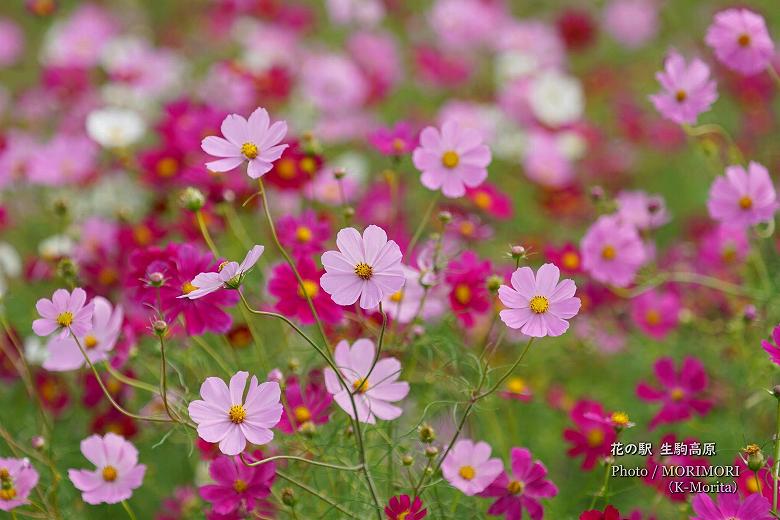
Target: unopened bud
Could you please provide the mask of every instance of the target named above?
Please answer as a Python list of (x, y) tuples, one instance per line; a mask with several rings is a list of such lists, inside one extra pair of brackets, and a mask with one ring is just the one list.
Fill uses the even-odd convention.
[(602, 202), (605, 198), (605, 193), (604, 189), (600, 186), (595, 186), (590, 189), (589, 194), (591, 200), (595, 203)]
[(513, 245), (510, 250), (510, 254), (513, 258), (517, 259), (524, 258), (526, 254), (526, 250), (523, 246), (519, 245)]
[(750, 444), (745, 447), (744, 451), (747, 458), (746, 461), (748, 468), (752, 471), (756, 472), (763, 468), (766, 463), (766, 459), (759, 446), (755, 444)]
[(65, 257), (60, 260), (57, 266), (57, 275), (61, 278), (65, 280), (75, 280), (77, 276), (77, 267), (74, 261), (70, 257)]
[(168, 325), (167, 322), (161, 319), (153, 321), (152, 328), (155, 334), (159, 336), (164, 336), (168, 329)]
[(348, 206), (343, 208), (343, 214), (345, 218), (350, 219), (354, 216), (355, 212), (354, 208)]
[(422, 424), (418, 429), (419, 438), (423, 442), (428, 444), (434, 441), (436, 437), (436, 433), (433, 427), (427, 424)]
[(45, 439), (41, 436), (37, 435), (32, 437), (31, 441), (31, 445), (34, 449), (39, 450), (43, 449), (45, 445)]
[(339, 168), (334, 169), (333, 174), (334, 178), (338, 180), (343, 179), (346, 175), (346, 170), (343, 168), (339, 167)]
[(437, 456), (439, 452), (439, 449), (435, 446), (429, 446), (425, 448), (425, 455), (427, 458), (431, 458), (431, 459)]
[(773, 387), (772, 392), (775, 397), (779, 399), (780, 399), (780, 385), (777, 385)]
[(489, 291), (494, 293), (497, 292), (503, 281), (501, 277), (497, 275), (492, 275), (487, 278), (486, 285)]
[(451, 222), (453, 217), (451, 212), (447, 211), (441, 211), (438, 215), (438, 217), (439, 221), (443, 224), (447, 224)]
[(412, 456), (408, 455), (404, 455), (401, 459), (402, 464), (405, 466), (410, 466), (414, 463), (414, 459)]
[(58, 198), (53, 202), (53, 206), (52, 208), (54, 212), (57, 216), (64, 217), (68, 215), (69, 209), (69, 205), (67, 200), (63, 198)]
[(307, 437), (312, 437), (316, 434), (317, 430), (316, 429), (316, 425), (311, 421), (307, 421), (300, 425), (299, 429), (300, 433)]
[(281, 498), (283, 503), (288, 506), (292, 506), (296, 504), (296, 499), (295, 494), (293, 489), (289, 487), (286, 487), (281, 490)]
[(299, 368), (300, 367), (300, 363), (299, 359), (295, 358), (289, 358), (287, 366), (288, 366), (288, 370), (292, 372), (296, 372)]
[(160, 287), (164, 284), (165, 280), (163, 273), (159, 272), (153, 272), (148, 275), (148, 280), (149, 284), (155, 287)]
[(747, 322), (751, 322), (755, 320), (757, 316), (757, 310), (755, 306), (751, 304), (747, 304), (743, 310), (743, 319)]
[(205, 202), (205, 198), (202, 192), (196, 188), (192, 187), (188, 187), (181, 192), (179, 200), (182, 207), (190, 211), (197, 211), (204, 207)]

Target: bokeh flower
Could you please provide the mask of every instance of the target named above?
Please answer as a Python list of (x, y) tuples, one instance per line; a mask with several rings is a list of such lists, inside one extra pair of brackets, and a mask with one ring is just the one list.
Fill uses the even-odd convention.
[(583, 267), (595, 280), (620, 287), (624, 287), (632, 283), (637, 271), (646, 262), (646, 249), (635, 227), (622, 222), (613, 216), (601, 216), (587, 231), (580, 244), (583, 260)]
[(482, 441), (475, 443), (468, 439), (461, 439), (456, 442), (444, 460), (441, 467), (445, 480), (468, 496), (478, 494), (487, 488), (503, 471), (503, 464), (499, 458), (490, 458), (491, 452), (490, 445)]
[(751, 75), (756, 74), (769, 66), (771, 59), (774, 55), (774, 44), (768, 32), (764, 18), (760, 15), (750, 10), (742, 8), (731, 8), (716, 13), (712, 23), (708, 29), (705, 38), (707, 45), (713, 49), (718, 60), (731, 69), (745, 75)]
[(387, 520), (420, 520), (426, 517), (428, 511), (423, 506), (422, 500), (416, 496), (413, 500), (407, 495), (392, 496), (384, 510)]
[(707, 111), (717, 98), (716, 83), (710, 77), (709, 67), (701, 60), (695, 57), (688, 65), (682, 56), (677, 51), (671, 51), (666, 58), (664, 65), (664, 71), (655, 74), (664, 91), (649, 97), (656, 109), (666, 118), (678, 124), (695, 124), (699, 114)]
[(82, 497), (85, 502), (93, 505), (101, 503), (115, 504), (130, 498), (134, 490), (141, 486), (146, 472), (146, 466), (138, 463), (138, 451), (133, 444), (129, 442), (122, 437), (113, 433), (108, 433), (104, 436), (93, 435), (81, 441), (81, 452), (87, 460), (96, 466), (95, 470), (68, 469), (68, 475), (71, 481), (78, 490), (82, 492)]
[(39, 475), (28, 459), (0, 458), (0, 510), (5, 511), (10, 511), (15, 508), (29, 503), (28, 497), (33, 488), (38, 484)]
[(732, 226), (741, 226), (746, 227), (771, 220), (778, 207), (775, 189), (766, 167), (752, 160), (746, 169), (739, 165), (728, 166), (725, 171), (725, 176), (718, 177), (711, 186), (707, 206), (711, 217), (719, 222)]
[[(274, 463), (270, 462), (257, 466), (251, 467), (244, 464), (239, 457), (218, 456), (209, 465), (209, 474), (214, 483), (205, 485), (199, 488), (199, 496), (212, 504), (212, 511), (221, 515), (225, 515), (242, 510), (254, 511), (257, 502), (262, 501), (270, 496), (275, 477), (276, 468)], [(257, 449), (252, 455), (247, 457), (248, 462), (255, 460), (262, 460), (264, 454)]]
[(639, 398), (648, 402), (660, 401), (663, 406), (650, 423), (650, 430), (661, 424), (667, 424), (687, 420), (695, 414), (704, 415), (712, 408), (713, 401), (705, 396), (708, 389), (708, 377), (702, 362), (689, 356), (684, 359), (679, 370), (675, 370), (673, 358), (665, 357), (660, 359), (655, 363), (654, 370), (657, 380), (661, 384), (660, 388), (652, 386), (644, 382), (638, 384), (636, 391)]

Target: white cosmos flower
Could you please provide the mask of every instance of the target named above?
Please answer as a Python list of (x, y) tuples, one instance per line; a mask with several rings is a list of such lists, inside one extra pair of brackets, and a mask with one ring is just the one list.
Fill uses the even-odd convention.
[(108, 148), (125, 148), (137, 142), (144, 134), (146, 126), (142, 118), (137, 112), (126, 109), (109, 107), (92, 111), (87, 117), (86, 126), (88, 135), (101, 146)]
[(584, 95), (581, 83), (576, 78), (554, 70), (547, 70), (534, 78), (529, 89), (529, 105), (536, 118), (547, 126), (556, 127), (576, 122), (581, 118), (584, 110)]

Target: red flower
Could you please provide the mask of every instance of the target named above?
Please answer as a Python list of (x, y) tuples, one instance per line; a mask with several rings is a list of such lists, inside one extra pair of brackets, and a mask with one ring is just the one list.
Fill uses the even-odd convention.
[(581, 400), (574, 407), (571, 412), (571, 418), (578, 429), (565, 429), (564, 434), (564, 439), (573, 445), (566, 453), (571, 457), (576, 457), (584, 454), (585, 457), (581, 467), (586, 470), (592, 469), (599, 458), (610, 455), (611, 444), (615, 441), (616, 433), (607, 421), (599, 420), (593, 416), (606, 417), (606, 414), (601, 404), (595, 401)]
[(291, 141), (278, 160), (273, 164), (273, 168), (266, 174), (265, 179), (269, 184), (283, 190), (297, 190), (307, 184), (322, 167), (323, 161), (320, 155), (308, 153), (304, 150), (298, 141)]
[(459, 260), (452, 260), (447, 266), (445, 279), (450, 287), (449, 299), (453, 311), (464, 326), (468, 328), (473, 327), (475, 320), (475, 314), (482, 314), (488, 311), (491, 306), (490, 295), (486, 287), (486, 281), (492, 270), (490, 260), (482, 261), (474, 252), (469, 250), (462, 255)]
[(621, 520), (620, 516), (620, 512), (614, 507), (608, 504), (604, 510), (605, 511), (593, 510), (585, 511), (580, 515), (579, 520)]
[(341, 321), (343, 311), (320, 286), (319, 280), (325, 271), (317, 268), (313, 261), (308, 258), (301, 258), (296, 266), (303, 281), (303, 289), (299, 284), (290, 266), (286, 263), (279, 264), (273, 268), (270, 280), (268, 284), (268, 291), (279, 299), (274, 306), (276, 310), (287, 317), (296, 318), (304, 325), (314, 324), (315, 320), (305, 296), (307, 293), (311, 300), (318, 315), (323, 322), (329, 324), (334, 324)]
[(427, 514), (427, 509), (422, 508), (423, 505), (421, 499), (416, 496), (413, 502), (408, 495), (402, 495), (398, 496), (394, 496), (390, 498), (388, 504), (385, 508), (385, 513), (388, 520), (422, 520)]

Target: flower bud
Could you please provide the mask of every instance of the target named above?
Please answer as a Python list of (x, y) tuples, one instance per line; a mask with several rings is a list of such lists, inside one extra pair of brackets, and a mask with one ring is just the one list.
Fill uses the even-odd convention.
[(288, 361), (288, 370), (291, 372), (296, 372), (300, 367), (300, 361), (296, 358), (290, 358)]
[(405, 466), (411, 466), (414, 462), (414, 458), (411, 456), (407, 454), (408, 455), (404, 455), (401, 459), (402, 464)]
[(423, 423), (418, 429), (419, 438), (423, 442), (428, 444), (434, 441), (436, 437), (436, 433), (433, 427), (426, 423)]
[(286, 487), (281, 490), (281, 499), (284, 504), (288, 506), (292, 506), (296, 504), (296, 499), (295, 494), (293, 489), (289, 487)]
[(443, 224), (447, 224), (451, 222), (452, 220), (452, 213), (448, 211), (441, 211), (438, 215), (438, 220)]
[(59, 262), (57, 266), (57, 275), (61, 278), (65, 280), (76, 280), (78, 271), (77, 267), (75, 263), (72, 259), (68, 257), (63, 257)]
[(605, 199), (606, 195), (604, 189), (600, 186), (595, 186), (590, 189), (589, 194), (590, 198), (592, 202), (597, 203), (601, 202)]
[(165, 282), (165, 276), (160, 272), (151, 272), (147, 278), (147, 282), (152, 286), (157, 287), (161, 287)]
[(164, 336), (168, 330), (168, 326), (167, 322), (161, 319), (157, 319), (159, 320), (154, 320), (152, 324), (152, 328), (155, 334), (159, 336)]
[(744, 451), (746, 456), (746, 462), (749, 469), (755, 472), (764, 467), (767, 461), (759, 446), (755, 444), (750, 444), (745, 447)]
[(430, 445), (432, 446), (427, 446), (425, 449), (425, 455), (426, 457), (431, 459), (437, 456), (439, 452), (439, 449), (435, 446)]
[(772, 390), (773, 395), (777, 398), (780, 399), (780, 385), (775, 385)]
[(501, 277), (497, 275), (492, 275), (487, 278), (486, 285), (488, 290), (493, 293), (497, 292), (500, 286), (502, 285), (503, 281)]
[(300, 425), (299, 429), (300, 433), (309, 438), (313, 437), (317, 432), (316, 425), (311, 421), (307, 421)]
[(354, 208), (348, 206), (343, 208), (343, 214), (346, 219), (350, 219), (354, 216), (355, 212)]
[(52, 208), (55, 214), (60, 217), (64, 217), (68, 215), (69, 209), (69, 205), (67, 200), (63, 198), (58, 198), (53, 202), (53, 206)]
[(39, 450), (43, 449), (45, 446), (45, 440), (42, 436), (36, 435), (31, 438), (31, 445), (34, 449)]
[(192, 187), (188, 187), (182, 191), (180, 195), (179, 201), (182, 207), (190, 211), (198, 211), (205, 205), (205, 198), (202, 192), (196, 188)]
[(520, 259), (525, 258), (526, 254), (526, 250), (523, 246), (519, 245), (515, 245), (511, 247), (510, 252), (510, 256), (516, 260)]
[(751, 304), (749, 304), (744, 307), (743, 312), (743, 319), (747, 322), (751, 322), (756, 320), (757, 314), (757, 310), (755, 306)]
[(343, 179), (346, 175), (346, 170), (343, 168), (339, 167), (339, 168), (334, 169), (333, 174), (334, 178), (338, 180), (339, 180)]

